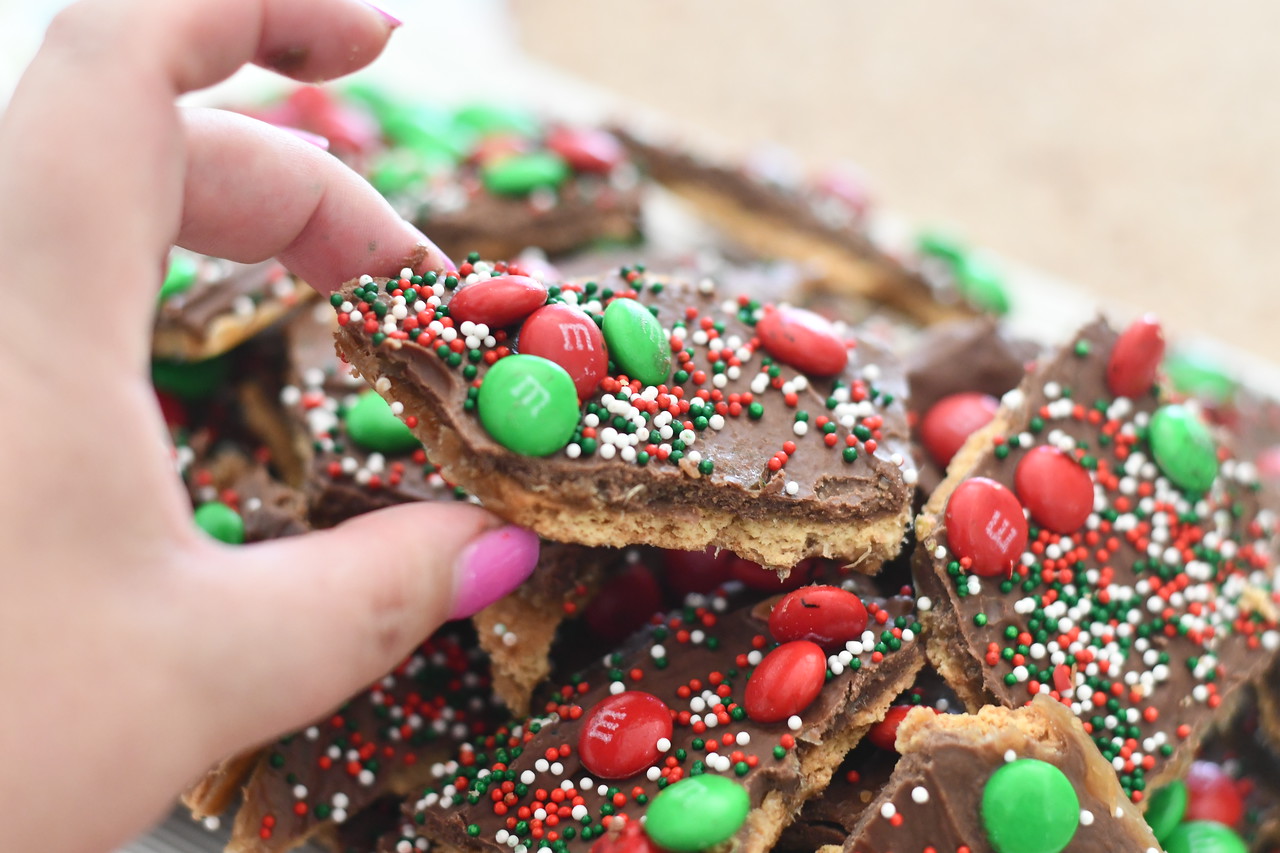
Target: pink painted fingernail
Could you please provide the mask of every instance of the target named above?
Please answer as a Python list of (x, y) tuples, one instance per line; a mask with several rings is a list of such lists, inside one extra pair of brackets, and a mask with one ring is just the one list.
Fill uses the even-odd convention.
[(403, 21), (393, 15), (369, 0), (363, 0), (364, 4), (380, 14), (389, 25), (393, 29), (397, 28), (403, 24)]
[(330, 150), (330, 141), (325, 137), (299, 128), (283, 125), (274, 125), (304, 141), (326, 151)]
[(456, 561), (454, 571), (454, 599), (449, 619), (457, 619), (470, 616), (512, 591), (532, 573), (538, 562), (540, 541), (537, 535), (520, 527), (509, 525), (485, 533), (467, 545)]

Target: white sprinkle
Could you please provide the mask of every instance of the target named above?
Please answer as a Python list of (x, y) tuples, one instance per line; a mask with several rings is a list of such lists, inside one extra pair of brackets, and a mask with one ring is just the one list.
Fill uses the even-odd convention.
[(922, 786), (917, 786), (913, 788), (911, 795), (912, 801), (918, 804), (923, 804), (929, 802), (929, 793), (927, 789)]
[(792, 731), (797, 731), (801, 729), (803, 724), (799, 715), (791, 715), (787, 720), (787, 726)]

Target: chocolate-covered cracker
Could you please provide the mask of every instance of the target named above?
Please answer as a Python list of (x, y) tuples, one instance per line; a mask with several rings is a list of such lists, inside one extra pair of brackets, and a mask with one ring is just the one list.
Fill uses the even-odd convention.
[(476, 494), (487, 508), (552, 540), (594, 545), (653, 544), (692, 551), (712, 544), (763, 564), (788, 569), (805, 557), (821, 555), (873, 565), (897, 552), (907, 520), (915, 472), (907, 443), (902, 378), (890, 354), (804, 310), (723, 297), (709, 278), (693, 286), (632, 269), (584, 282), (547, 285), (505, 266), (466, 263), (457, 276), (435, 272), (388, 281), (365, 277), (334, 295), (339, 348), (376, 390), (404, 405), (404, 414), (446, 476)]
[(431, 764), (452, 753), (460, 743), (492, 729), (505, 715), (493, 698), (484, 658), (462, 627), (455, 624), (432, 636), (393, 671), (323, 719), (265, 748), (245, 786), (227, 851), (286, 851), (348, 819), (386, 794), (405, 794), (431, 777)]
[[(655, 622), (642, 634), (553, 693), (540, 716), (475, 744), (440, 768), (441, 780), (407, 805), (421, 834), (444, 850), (540, 849), (586, 850), (607, 831), (646, 815), (645, 830), (661, 847), (667, 834), (711, 834), (711, 844), (730, 839), (739, 850), (767, 850), (804, 801), (822, 790), (835, 767), (915, 675), (923, 660), (917, 648), (911, 596), (878, 597), (867, 578), (854, 578), (847, 583), (862, 593), (869, 620), (860, 634), (829, 653), (812, 641), (790, 640), (778, 646), (770, 640), (769, 603), (732, 605), (723, 595), (691, 599), (684, 611)], [(731, 801), (729, 813), (716, 811), (725, 799)]]
[(895, 748), (896, 732), (906, 714), (914, 707), (930, 708), (939, 713), (958, 713), (962, 710), (952, 693), (931, 669), (922, 669), (914, 686), (896, 699), (886, 715), (848, 755), (834, 773), (829, 784), (820, 795), (807, 802), (793, 823), (785, 829), (774, 849), (780, 853), (810, 853), (822, 849), (838, 850), (859, 824), (865, 812), (889, 782), (900, 756)]
[(971, 709), (990, 702), (1016, 708), (1041, 693), (1057, 698), (1081, 720), (1129, 795), (1138, 802), (1147, 788), (1179, 776), (1207, 732), (1229, 712), (1244, 687), (1266, 670), (1280, 641), (1273, 610), (1273, 514), (1259, 510), (1256, 471), (1232, 459), (1191, 407), (1162, 403), (1154, 377), (1163, 347), (1158, 324), (1141, 319), (1119, 336), (1100, 321), (1086, 327), (1011, 394), (990, 426), (970, 438), (917, 522), (916, 576), (931, 660)]
[(275, 260), (246, 265), (174, 249), (157, 310), (152, 347), (157, 358), (185, 361), (198, 361), (213, 358), (229, 351), (265, 329), (317, 295), (308, 285), (293, 277)]
[(973, 313), (951, 281), (943, 282), (907, 266), (881, 248), (872, 237), (869, 213), (870, 200), (865, 185), (858, 178), (834, 172), (820, 180), (805, 180), (793, 169), (771, 167), (777, 158), (760, 163), (728, 163), (646, 139), (634, 133), (620, 134), (650, 176), (693, 205), (696, 210), (737, 241), (761, 255), (805, 261), (819, 266), (828, 286), (893, 306), (924, 324)]
[(336, 327), (331, 310), (320, 308), (299, 314), (285, 329), (289, 361), (288, 380), (279, 395), (288, 428), (287, 437), (275, 454), (281, 458), (294, 457), (288, 466), (303, 473), (300, 485), (307, 494), (312, 522), (318, 527), (330, 527), (356, 515), (404, 502), (467, 499), (467, 494), (444, 480), (421, 446), (388, 405), (363, 382), (335, 352), (333, 338)]
[(883, 851), (960, 850), (982, 853), (1017, 850), (1069, 850), (1075, 853), (1157, 853), (1160, 848), (1136, 807), (1130, 802), (1077, 720), (1055, 700), (1038, 696), (1029, 706), (1013, 710), (988, 705), (973, 715), (936, 715), (920, 709), (910, 713), (898, 729), (897, 748), (903, 754), (881, 794), (866, 807), (858, 824), (842, 846), (845, 853), (879, 853)]
[(365, 86), (344, 89), (305, 87), (290, 92), (284, 99), (254, 112), (259, 117), (276, 124), (311, 131), (329, 140), (331, 150), (368, 178), (401, 215), (413, 222), (449, 256), (459, 260), (474, 251), (490, 257), (510, 257), (530, 245), (556, 255), (604, 241), (632, 242), (638, 236), (641, 189), (638, 170), (619, 141), (607, 131), (543, 120), (521, 107), (479, 103), (453, 108), (411, 100)]

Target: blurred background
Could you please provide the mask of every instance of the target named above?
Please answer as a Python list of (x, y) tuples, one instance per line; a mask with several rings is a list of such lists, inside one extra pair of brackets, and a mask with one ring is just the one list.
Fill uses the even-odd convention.
[[(403, 84), (443, 93), (462, 87), (550, 101), (588, 97), (553, 73), (525, 73), (525, 59), (576, 77), (665, 116), (697, 138), (740, 153), (773, 142), (789, 147), (809, 166), (852, 160), (867, 169), (881, 204), (920, 224), (949, 226), (970, 240), (1064, 280), (1110, 304), (1157, 312), (1176, 333), (1214, 337), (1280, 363), (1280, 239), (1280, 52), (1275, 50), (1280, 4), (1226, 0), (1210, 5), (1181, 0), (1082, 0), (1072, 3), (989, 0), (979, 3), (728, 0), (620, 2), (616, 0), (459, 0), (430, 3), (402, 0), (381, 4), (406, 20), (381, 71)], [(8, 93), (58, 2), (0, 0), (0, 96)]]

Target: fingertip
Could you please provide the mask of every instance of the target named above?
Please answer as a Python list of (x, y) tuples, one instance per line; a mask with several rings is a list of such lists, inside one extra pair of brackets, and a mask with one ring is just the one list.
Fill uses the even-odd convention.
[(459, 619), (471, 616), (514, 590), (530, 576), (538, 564), (540, 552), (540, 539), (535, 533), (513, 525), (508, 525), (485, 533), (467, 545), (454, 564), (453, 602), (449, 615), (449, 619)]

